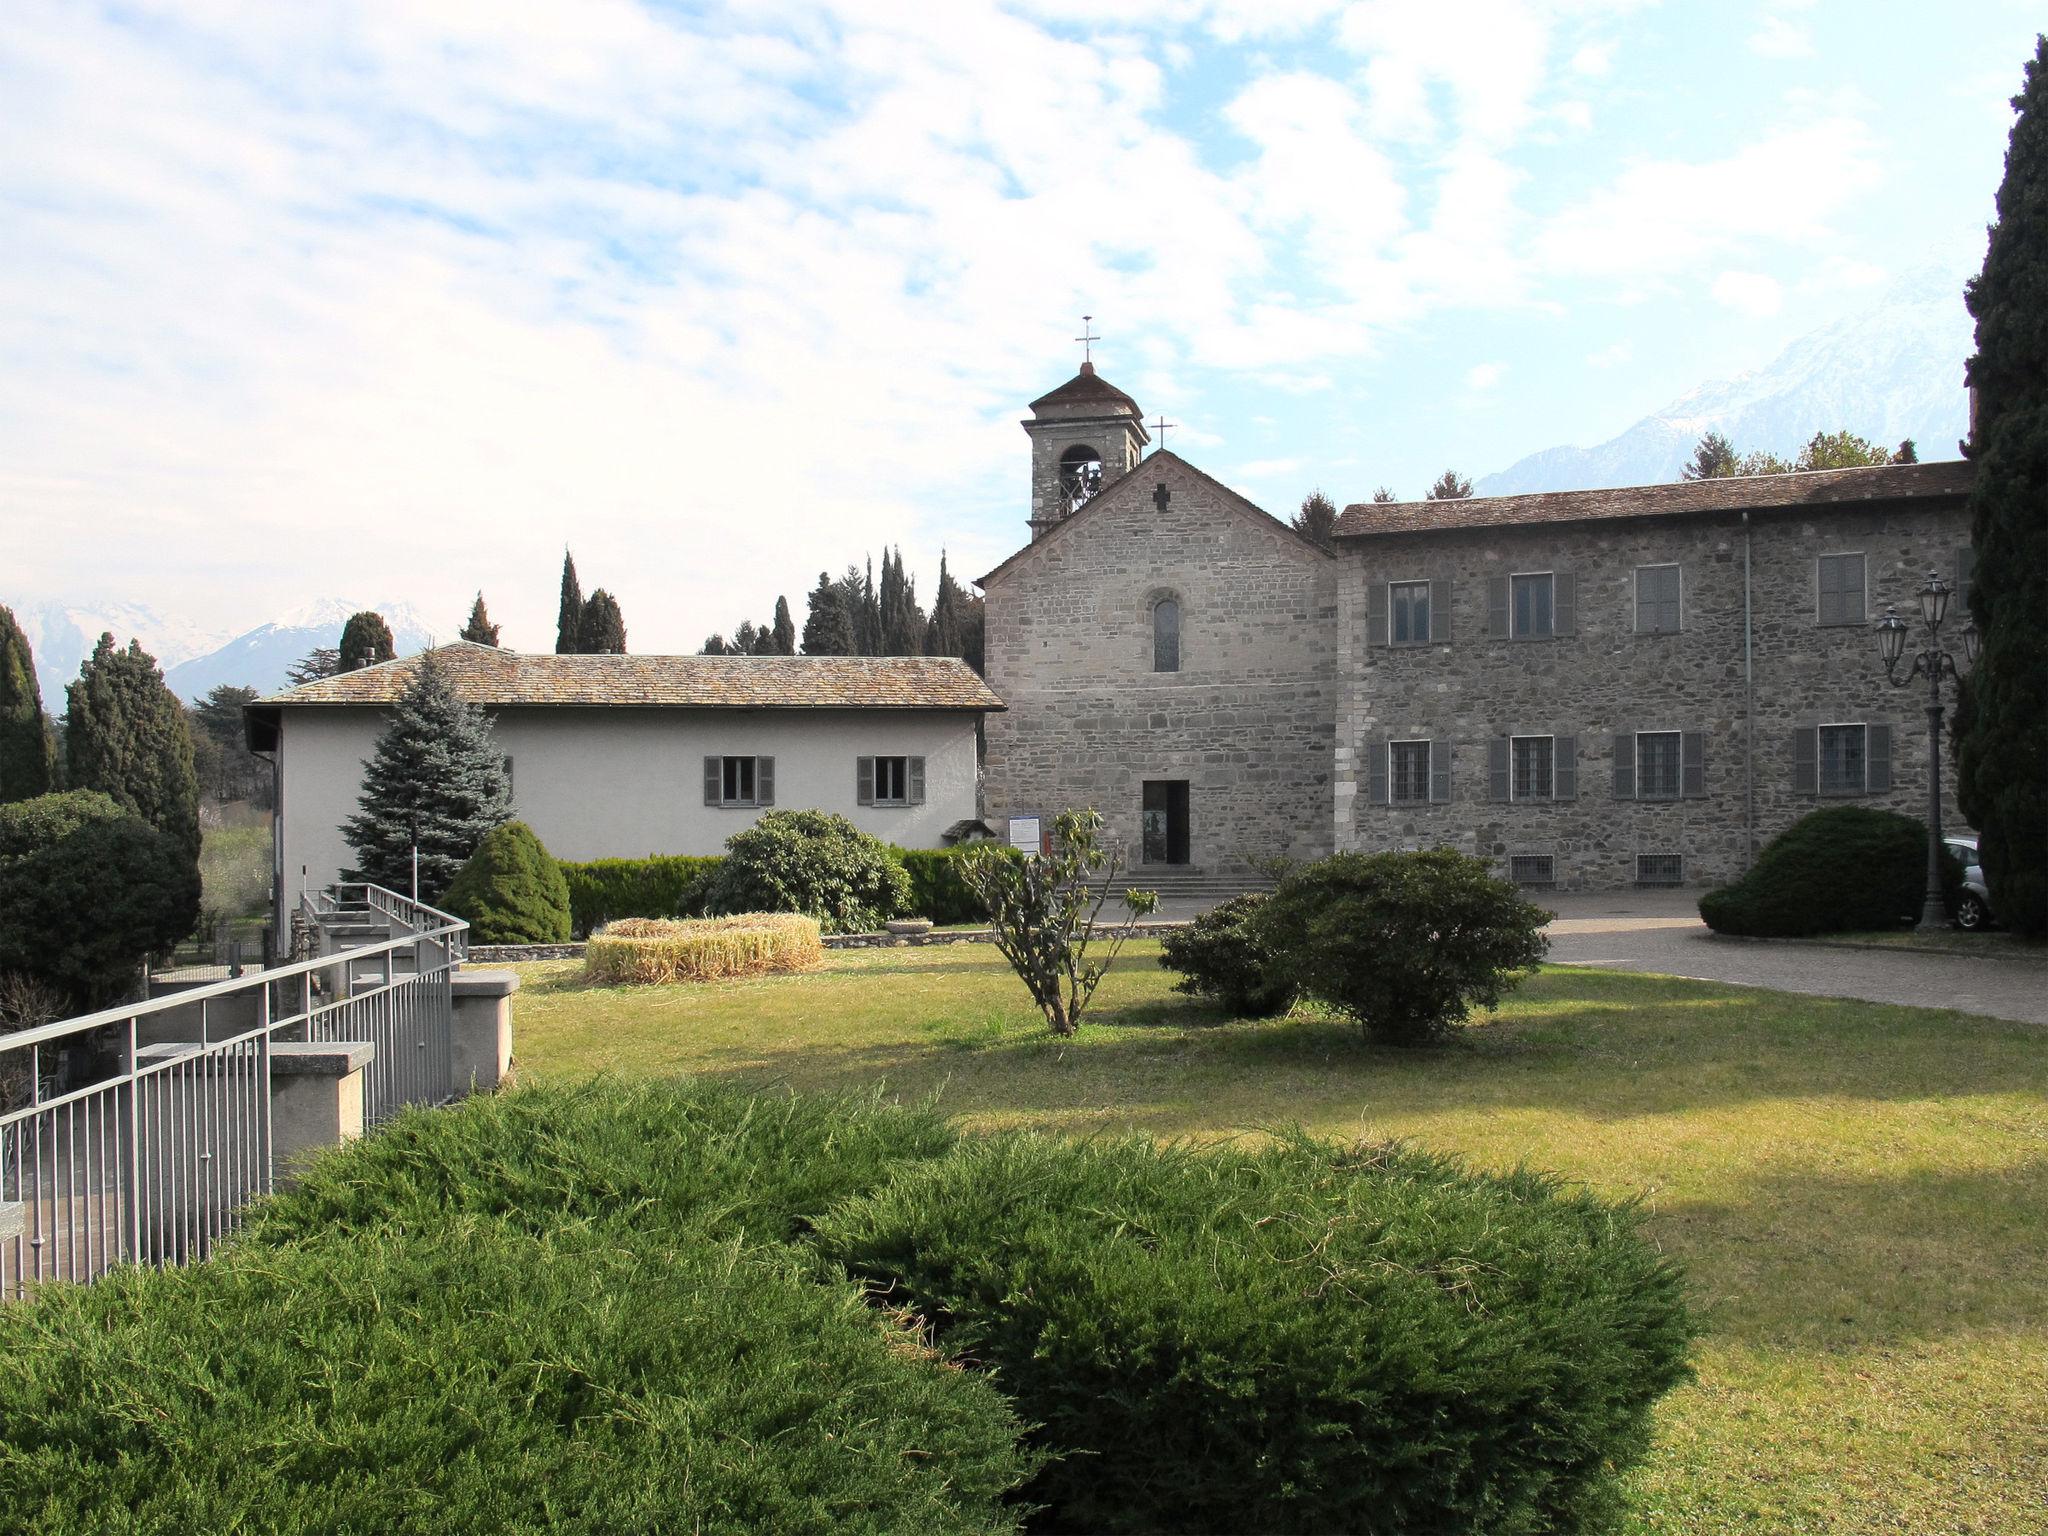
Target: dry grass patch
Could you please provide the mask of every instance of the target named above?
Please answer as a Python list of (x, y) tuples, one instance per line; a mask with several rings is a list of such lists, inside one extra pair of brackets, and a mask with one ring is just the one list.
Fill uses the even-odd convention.
[(607, 985), (719, 980), (811, 970), (823, 961), (819, 921), (802, 915), (756, 913), (695, 920), (628, 918), (609, 923), (588, 940), (583, 974), (588, 981)]

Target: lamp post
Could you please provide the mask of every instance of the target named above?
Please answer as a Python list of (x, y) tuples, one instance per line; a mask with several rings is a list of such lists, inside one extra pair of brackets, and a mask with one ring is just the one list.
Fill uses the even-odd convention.
[[(1928, 635), (1927, 648), (1917, 653), (1903, 677), (1899, 672), (1907, 641), (1908, 624), (1891, 606), (1875, 627), (1888, 681), (1895, 687), (1905, 687), (1923, 675), (1928, 679), (1929, 764), (1927, 885), (1917, 932), (1937, 932), (1950, 926), (1941, 880), (1941, 817), (1940, 750), (1944, 708), (1940, 694), (1943, 677), (1958, 678), (1960, 674), (1953, 655), (1940, 647), (1940, 631), (1946, 619), (1952, 588), (1931, 570), (1919, 595), (1920, 613)], [(1961, 633), (1966, 660), (1973, 665), (1978, 655), (1979, 637), (1973, 621), (1967, 621)]]

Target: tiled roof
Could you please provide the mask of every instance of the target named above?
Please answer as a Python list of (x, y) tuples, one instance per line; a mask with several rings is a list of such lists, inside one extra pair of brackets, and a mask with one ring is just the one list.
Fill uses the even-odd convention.
[[(965, 662), (952, 658), (925, 657), (573, 655), (527, 654), (459, 641), (428, 652), (449, 676), (458, 695), (472, 704), (494, 707), (525, 705), (803, 709), (1002, 710), (1003, 703)], [(389, 705), (403, 695), (423, 660), (417, 655), (320, 680), (260, 701), (261, 705)]]
[(1757, 476), (1733, 477), (1642, 486), (1443, 501), (1356, 504), (1346, 507), (1335, 528), (1339, 539), (1475, 528), (1750, 511), (1784, 511), (1914, 499), (1960, 498), (1969, 492), (1972, 466), (1961, 460)]
[(1142, 414), (1134, 399), (1096, 374), (1092, 363), (1084, 362), (1076, 376), (1047, 394), (1031, 402), (1030, 408), (1036, 412), (1047, 406), (1099, 405), (1111, 408), (1126, 407), (1133, 416)]

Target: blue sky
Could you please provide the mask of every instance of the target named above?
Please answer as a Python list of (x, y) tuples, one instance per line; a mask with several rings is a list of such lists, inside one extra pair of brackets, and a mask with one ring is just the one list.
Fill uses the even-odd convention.
[(942, 544), (963, 575), (995, 565), (1025, 534), (1025, 403), (1072, 373), (1080, 314), (1094, 314), (1102, 373), (1181, 426), (1170, 445), (1281, 513), (1317, 484), (1345, 502), (1384, 484), (1414, 496), (1447, 464), (1478, 476), (1544, 446), (1603, 439), (1703, 380), (1762, 365), (1790, 338), (1871, 301), (1891, 275), (1934, 256), (1966, 271), (1978, 257), (2037, 10), (2021, 3), (1871, 4), (1264, 0), (679, 6), (622, 1), (304, 4), (14, 2), (0, 48), (0, 601), (136, 599), (231, 632), (319, 596), (390, 592), (455, 628), (478, 586), (515, 646), (549, 644), (561, 545), (624, 605), (634, 650), (685, 649), (886, 542), (902, 544), (928, 593)]

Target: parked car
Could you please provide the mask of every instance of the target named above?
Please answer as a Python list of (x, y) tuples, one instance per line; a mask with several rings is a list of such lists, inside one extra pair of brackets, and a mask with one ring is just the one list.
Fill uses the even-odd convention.
[(1957, 927), (1967, 931), (1980, 931), (1992, 923), (1992, 915), (1987, 888), (1979, 860), (1978, 841), (1976, 834), (1949, 834), (1944, 839), (1947, 848), (1964, 867), (1963, 886), (1956, 902), (1953, 919)]

